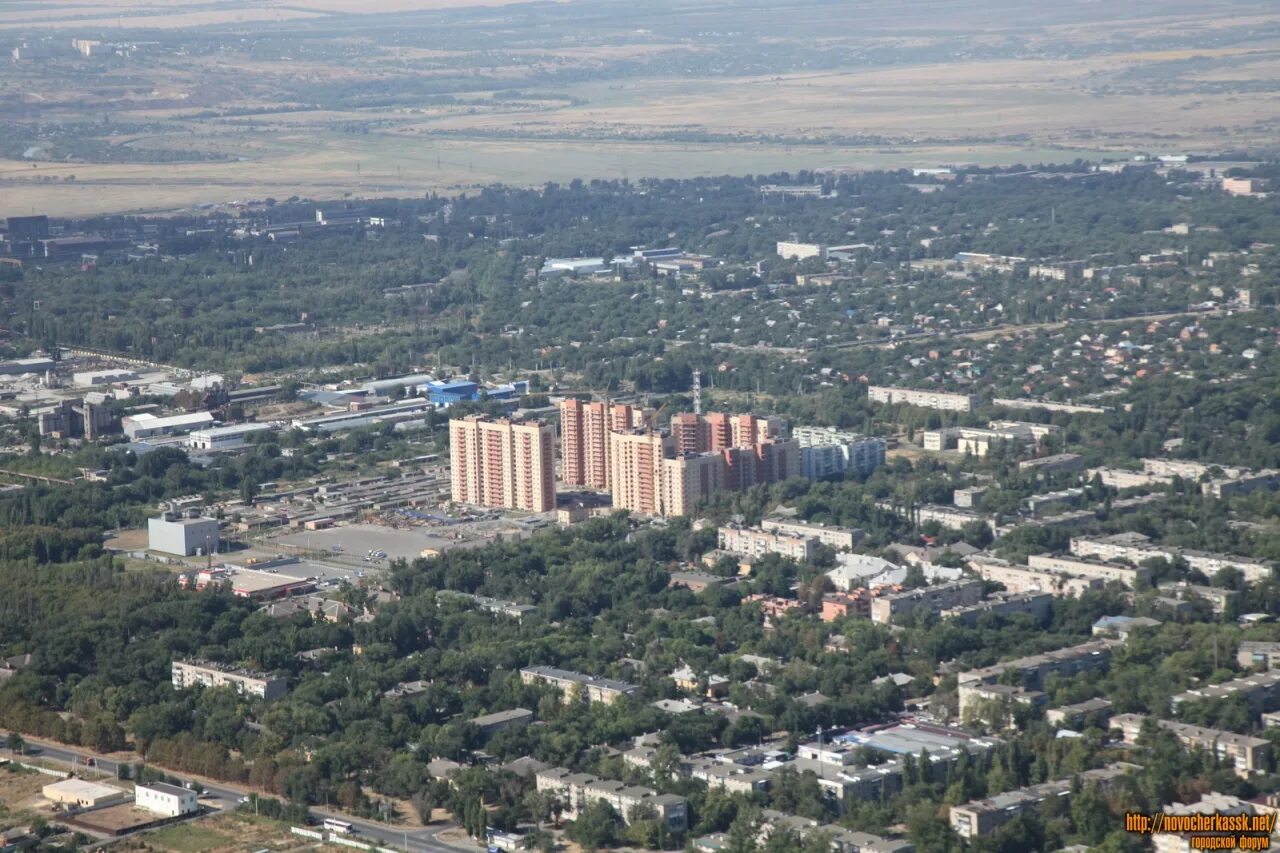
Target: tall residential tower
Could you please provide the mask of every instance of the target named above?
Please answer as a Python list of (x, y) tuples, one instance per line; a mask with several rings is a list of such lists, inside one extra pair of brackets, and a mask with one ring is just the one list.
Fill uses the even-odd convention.
[(555, 509), (554, 458), (554, 427), (540, 420), (519, 422), (504, 419), (492, 420), (478, 414), (450, 421), (452, 498), (455, 502), (536, 512), (549, 512)]

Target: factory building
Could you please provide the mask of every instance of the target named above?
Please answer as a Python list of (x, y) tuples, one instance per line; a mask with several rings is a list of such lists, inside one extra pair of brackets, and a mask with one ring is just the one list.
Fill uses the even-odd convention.
[(170, 512), (148, 520), (148, 549), (180, 556), (215, 553), (219, 545), (219, 524), (216, 519), (204, 517), (199, 509), (192, 509), (184, 513)]
[(166, 417), (161, 417), (148, 413), (142, 413), (122, 418), (122, 428), (128, 438), (135, 441), (153, 437), (183, 433), (214, 426), (215, 422), (213, 415), (208, 412), (197, 412)]

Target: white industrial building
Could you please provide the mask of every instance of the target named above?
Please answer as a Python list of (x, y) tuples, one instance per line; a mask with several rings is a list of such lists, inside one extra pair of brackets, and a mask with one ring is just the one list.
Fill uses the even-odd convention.
[(191, 431), (185, 443), (189, 448), (208, 451), (221, 451), (238, 449), (247, 445), (249, 436), (261, 432), (277, 429), (279, 425), (272, 423), (246, 423)]
[(45, 357), (34, 357), (0, 361), (0, 375), (10, 376), (37, 373), (43, 373), (54, 369), (56, 365), (52, 359)]
[(72, 381), (75, 386), (88, 387), (113, 384), (133, 380), (138, 377), (135, 371), (124, 369), (110, 369), (106, 370), (73, 372)]
[(182, 556), (215, 553), (219, 545), (219, 524), (216, 519), (204, 517), (199, 510), (189, 510), (184, 513), (170, 512), (148, 520), (148, 546), (149, 550)]
[(776, 252), (779, 257), (786, 259), (802, 260), (807, 258), (816, 257), (821, 258), (825, 257), (825, 249), (819, 244), (779, 241), (776, 247)]
[(539, 277), (557, 277), (569, 275), (592, 275), (609, 271), (611, 265), (602, 257), (594, 257), (590, 258), (548, 258), (539, 272)]
[(175, 817), (193, 813), (198, 810), (197, 796), (195, 792), (184, 788), (165, 783), (154, 783), (147, 785), (137, 785), (135, 789), (135, 804), (140, 808), (165, 817)]
[(133, 441), (146, 438), (212, 427), (215, 422), (213, 415), (207, 412), (192, 413), (165, 417), (161, 417), (148, 413), (142, 413), (122, 418), (122, 428), (126, 436)]
[(123, 800), (127, 792), (118, 788), (73, 777), (43, 786), (42, 795), (49, 802), (82, 808), (91, 808)]

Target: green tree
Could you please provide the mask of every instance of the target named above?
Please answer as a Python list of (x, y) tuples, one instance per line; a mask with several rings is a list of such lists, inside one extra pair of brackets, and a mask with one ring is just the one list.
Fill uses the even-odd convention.
[(620, 823), (619, 817), (609, 804), (601, 799), (585, 806), (566, 831), (566, 835), (588, 851), (594, 851), (617, 842)]

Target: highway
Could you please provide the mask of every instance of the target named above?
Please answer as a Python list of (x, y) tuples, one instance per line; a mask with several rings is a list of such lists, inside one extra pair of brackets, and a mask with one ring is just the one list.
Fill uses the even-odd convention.
[[(453, 823), (436, 827), (409, 830), (361, 819), (326, 809), (311, 808), (310, 815), (317, 824), (330, 817), (350, 822), (356, 831), (354, 838), (377, 845), (417, 853), (471, 853), (485, 848), (475, 843), (459, 845), (440, 840), (439, 835), (458, 828)], [(3, 749), (0, 754), (18, 759), (27, 758), (60, 763), (80, 777), (106, 779), (119, 776), (119, 766), (135, 762), (118, 762), (82, 748), (74, 748), (48, 741), (22, 736), (26, 744), (20, 755)], [(157, 768), (185, 783), (191, 782), (201, 787), (205, 792), (200, 798), (201, 804), (228, 811), (238, 807), (240, 799), (251, 794), (251, 789), (222, 783), (215, 783)], [(0, 731), (0, 742), (7, 738), (8, 732)], [(85, 765), (88, 758), (93, 759), (93, 766)]]

